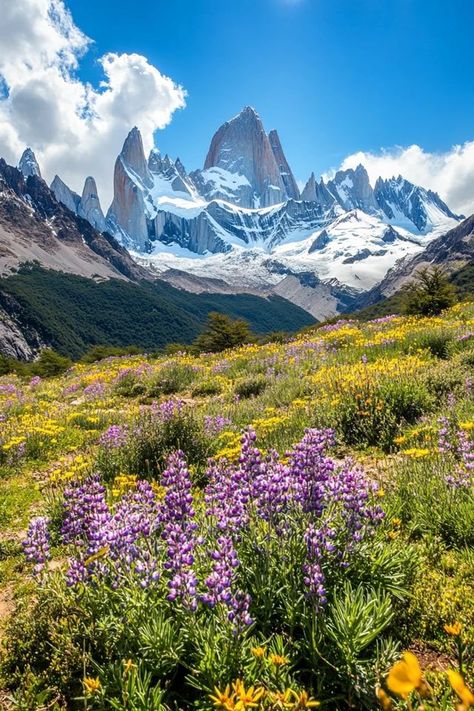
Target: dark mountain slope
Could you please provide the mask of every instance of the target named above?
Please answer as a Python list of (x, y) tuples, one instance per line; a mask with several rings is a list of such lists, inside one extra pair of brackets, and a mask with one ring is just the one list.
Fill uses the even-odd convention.
[[(248, 320), (255, 332), (262, 333), (278, 330), (294, 331), (314, 323), (314, 319), (306, 312), (282, 298), (274, 296), (267, 299), (247, 294), (194, 294), (176, 289), (163, 281), (133, 283), (115, 279), (98, 282), (82, 277), (31, 265), (21, 267), (18, 273), (0, 280), (0, 310), (5, 310), (14, 321), (33, 351), (39, 342), (52, 347), (66, 355), (77, 357), (95, 344), (107, 344), (121, 346), (136, 345), (150, 350), (162, 347), (171, 342), (191, 342), (201, 330), (210, 311), (219, 311), (234, 317), (242, 317)], [(5, 350), (0, 329), (0, 351)]]
[(97, 232), (87, 220), (76, 215), (56, 199), (53, 192), (38, 175), (24, 176), (22, 172), (0, 159), (0, 273), (6, 274), (21, 263), (36, 261), (44, 266), (89, 277), (105, 278), (110, 277), (140, 280), (151, 278), (148, 272), (136, 264), (125, 249), (109, 234)]

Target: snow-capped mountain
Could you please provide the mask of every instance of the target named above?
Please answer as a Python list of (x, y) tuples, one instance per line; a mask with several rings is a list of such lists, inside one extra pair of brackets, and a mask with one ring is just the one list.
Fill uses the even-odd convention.
[[(301, 193), (284, 153), (279, 136), (274, 130), (267, 134), (255, 109), (246, 106), (240, 114), (221, 126), (212, 139), (203, 169), (188, 173), (179, 159), (175, 161), (154, 149), (146, 160), (139, 130), (134, 127), (127, 137), (114, 168), (114, 197), (104, 222), (95, 187), (90, 180), (84, 190), (93, 200), (75, 195), (56, 177), (52, 185), (56, 197), (80, 215), (87, 217), (97, 228), (107, 230), (132, 252), (137, 261), (147, 264), (166, 278), (167, 270), (183, 272), (202, 278), (222, 280), (236, 289), (272, 289), (289, 277), (304, 278), (306, 290), (311, 282), (326, 284), (335, 298), (346, 302), (346, 295), (371, 289), (399, 259), (419, 252), (434, 238), (456, 225), (459, 219), (437, 194), (411, 183), (400, 176), (389, 180), (378, 179), (372, 187), (365, 167), (338, 171), (331, 179), (317, 181), (313, 172)], [(315, 305), (310, 309), (313, 314), (321, 314), (315, 295)]]

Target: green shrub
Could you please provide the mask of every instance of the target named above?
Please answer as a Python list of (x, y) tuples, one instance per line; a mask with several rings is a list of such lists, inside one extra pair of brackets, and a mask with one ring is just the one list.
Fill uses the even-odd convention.
[(439, 314), (445, 309), (453, 305), (457, 301), (456, 291), (441, 267), (435, 266), (433, 267), (420, 269), (417, 273), (415, 278), (408, 286), (405, 290), (403, 298), (404, 312), (410, 315), (434, 316)]
[(135, 474), (142, 478), (154, 479), (163, 471), (169, 454), (179, 449), (184, 452), (190, 464), (199, 471), (206, 463), (212, 452), (211, 441), (205, 434), (203, 426), (189, 411), (180, 411), (164, 421), (151, 412), (146, 412), (140, 416), (132, 426), (127, 442), (119, 448), (110, 450), (106, 445), (99, 448), (96, 460), (96, 467), (102, 474), (105, 480), (111, 480), (120, 473)]
[(430, 393), (436, 396), (444, 396), (450, 393), (455, 392), (464, 387), (467, 374), (463, 367), (457, 363), (451, 361), (447, 363), (441, 363), (436, 366), (428, 368), (426, 373), (423, 379), (427, 389)]
[(113, 390), (115, 394), (125, 398), (131, 398), (136, 397), (145, 393), (146, 389), (145, 383), (139, 374), (133, 371), (130, 371), (119, 378), (119, 379), (115, 384)]
[(424, 413), (433, 408), (433, 402), (425, 386), (420, 382), (413, 380), (393, 380), (384, 383), (372, 390), (367, 386), (357, 390), (343, 397), (336, 407), (335, 419), (337, 428), (346, 444), (360, 446), (376, 446), (388, 451), (393, 447), (394, 440), (404, 423), (413, 423)]
[(234, 391), (239, 398), (246, 398), (255, 397), (262, 393), (268, 384), (267, 380), (262, 376), (258, 377), (249, 377), (236, 384)]
[(425, 333), (415, 339), (415, 347), (428, 350), (434, 357), (445, 360), (449, 359), (453, 354), (455, 345), (452, 333), (448, 331), (438, 330), (434, 330)]
[(222, 393), (222, 387), (218, 380), (205, 380), (195, 385), (192, 391), (192, 397), (203, 397), (216, 395)]
[(147, 396), (156, 397), (161, 394), (165, 395), (169, 395), (182, 392), (189, 388), (196, 376), (194, 369), (190, 365), (182, 364), (178, 362), (163, 367), (156, 376), (152, 379), (147, 388)]
[(228, 315), (215, 312), (211, 312), (208, 317), (208, 321), (204, 330), (196, 339), (193, 345), (198, 352), (219, 352), (248, 343), (251, 339), (251, 334), (249, 325), (245, 320), (241, 319), (232, 320)]
[(52, 377), (57, 376), (63, 373), (71, 367), (72, 362), (68, 357), (63, 356), (51, 349), (42, 350), (38, 359), (32, 364), (31, 369), (34, 374), (43, 377)]

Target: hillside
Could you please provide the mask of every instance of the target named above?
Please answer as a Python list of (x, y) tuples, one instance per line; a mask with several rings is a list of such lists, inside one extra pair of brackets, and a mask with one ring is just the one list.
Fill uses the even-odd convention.
[[(21, 267), (17, 273), (0, 280), (0, 322), (2, 306), (33, 351), (40, 344), (49, 345), (65, 355), (77, 358), (94, 344), (105, 344), (119, 346), (135, 345), (148, 350), (160, 348), (171, 342), (190, 343), (202, 329), (210, 311), (220, 311), (234, 317), (245, 318), (257, 334), (280, 330), (292, 332), (315, 322), (309, 314), (283, 298), (276, 296), (266, 298), (245, 294), (193, 294), (175, 288), (161, 281), (133, 283), (129, 281), (113, 279), (98, 282), (79, 276), (31, 265)], [(4, 339), (0, 328), (0, 350), (10, 355), (23, 355), (12, 351), (15, 345)]]
[[(474, 304), (460, 304), (435, 319), (391, 317), (365, 323), (347, 320), (313, 329), (284, 344), (250, 345), (219, 354), (113, 357), (92, 365), (77, 364), (60, 378), (23, 380), (16, 376), (0, 376), (0, 618), (4, 649), (0, 662), (1, 708), (134, 709), (145, 711), (244, 709), (300, 711), (318, 706), (324, 711), (429, 708), (454, 711), (460, 691), (467, 699), (474, 680), (474, 501), (473, 472), (474, 450)], [(451, 690), (445, 669), (461, 670), (465, 678), (451, 676)]]

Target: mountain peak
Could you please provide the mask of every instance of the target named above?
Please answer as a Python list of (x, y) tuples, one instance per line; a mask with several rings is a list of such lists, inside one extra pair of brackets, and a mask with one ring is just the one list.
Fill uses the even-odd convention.
[(278, 133), (276, 129), (272, 129), (268, 136), (271, 147), (278, 167), (280, 172), (281, 178), (285, 187), (286, 193), (288, 198), (298, 200), (300, 199), (300, 192), (293, 174), (284, 154), (281, 142)]
[(126, 168), (131, 169), (143, 182), (149, 186), (153, 185), (145, 157), (142, 139), (139, 129), (135, 126), (128, 134), (123, 145), (120, 157)]
[[(216, 167), (225, 172), (224, 176), (229, 174), (239, 176), (240, 183), (235, 193), (235, 202), (243, 207), (253, 208), (258, 207), (265, 207), (283, 202), (288, 196), (282, 173), (288, 173), (289, 184), (294, 183), (289, 192), (296, 194), (297, 187), (285, 158), (277, 135), (272, 134), (275, 147), (274, 151), (260, 118), (253, 107), (247, 106), (237, 116), (223, 124), (214, 135), (205, 161), (204, 172)], [(214, 197), (229, 198), (225, 190), (220, 191), (218, 186), (214, 191)], [(213, 171), (210, 177), (215, 177)]]
[(41, 178), (41, 172), (33, 150), (28, 146), (24, 151), (20, 159), (18, 166), (19, 170), (23, 173), (24, 177), (35, 176)]
[(95, 180), (92, 176), (88, 176), (85, 181), (81, 199), (78, 208), (78, 215), (88, 220), (94, 228), (101, 232), (105, 231), (105, 218), (100, 203)]
[(65, 182), (56, 174), (50, 186), (50, 188), (54, 194), (57, 200), (63, 204), (74, 213), (76, 213), (81, 199), (79, 195), (69, 188)]

